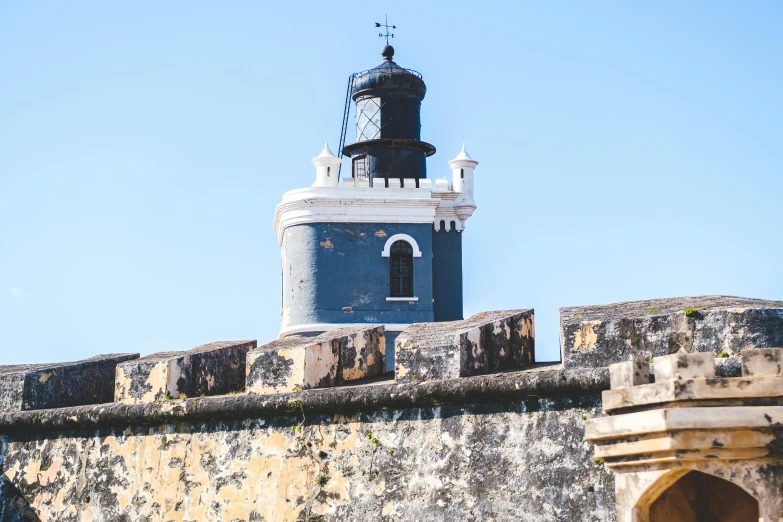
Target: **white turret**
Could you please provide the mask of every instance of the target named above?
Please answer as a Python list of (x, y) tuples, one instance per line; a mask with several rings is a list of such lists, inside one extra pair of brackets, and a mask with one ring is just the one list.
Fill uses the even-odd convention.
[(316, 167), (316, 179), (313, 187), (338, 187), (338, 177), (339, 167), (342, 162), (340, 158), (335, 157), (326, 143), (324, 149), (317, 157), (311, 160)]
[(474, 185), (473, 174), (478, 162), (472, 159), (467, 152), (464, 143), (458, 156), (449, 162), (452, 172), (452, 187), (454, 192), (460, 193), (456, 204), (463, 206), (471, 206), (475, 207), (474, 194)]

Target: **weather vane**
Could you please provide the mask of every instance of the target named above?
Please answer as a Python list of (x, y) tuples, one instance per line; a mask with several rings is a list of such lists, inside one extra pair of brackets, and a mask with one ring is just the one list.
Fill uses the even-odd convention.
[(375, 28), (384, 27), (387, 33), (379, 33), (379, 37), (386, 37), (386, 44), (388, 45), (389, 41), (389, 37), (394, 38), (395, 34), (389, 33), (389, 29), (396, 29), (396, 25), (388, 25), (388, 15), (386, 15), (386, 20), (384, 24), (379, 23), (375, 22)]

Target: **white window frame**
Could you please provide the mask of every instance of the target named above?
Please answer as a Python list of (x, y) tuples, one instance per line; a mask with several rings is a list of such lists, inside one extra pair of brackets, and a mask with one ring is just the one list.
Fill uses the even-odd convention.
[(397, 241), (401, 240), (406, 242), (412, 247), (413, 253), (413, 257), (416, 258), (422, 257), (422, 253), (420, 249), (418, 244), (414, 238), (409, 235), (405, 234), (395, 234), (388, 238), (381, 253), (382, 257), (390, 257), (390, 250), (392, 245)]

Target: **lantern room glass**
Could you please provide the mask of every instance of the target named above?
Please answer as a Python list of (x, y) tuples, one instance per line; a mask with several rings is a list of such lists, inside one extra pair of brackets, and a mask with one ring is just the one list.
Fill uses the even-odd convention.
[(376, 139), (380, 138), (381, 122), (381, 100), (379, 97), (363, 98), (356, 102), (356, 110), (357, 118), (356, 122), (357, 132), (357, 142)]

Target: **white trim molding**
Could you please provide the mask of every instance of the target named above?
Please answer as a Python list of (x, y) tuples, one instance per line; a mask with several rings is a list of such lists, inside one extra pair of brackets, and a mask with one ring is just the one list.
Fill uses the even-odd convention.
[(395, 323), (391, 324), (375, 323), (313, 323), (311, 324), (303, 324), (282, 328), (279, 333), (278, 339), (282, 339), (288, 336), (302, 333), (323, 332), (336, 329), (349, 327), (372, 326), (378, 324), (383, 324), (386, 331), (401, 332), (412, 324), (403, 324)]
[(289, 191), (284, 194), (282, 202), (276, 206), (273, 224), (281, 246), (285, 230), (292, 226), (314, 223), (385, 223), (436, 224), (441, 220), (455, 220), (456, 230), (464, 230), (465, 222), (475, 208), (472, 202), (466, 202), (461, 199), (462, 194), (451, 191), (447, 180), (420, 179), (418, 189), (414, 182), (406, 183), (405, 188), (399, 187), (399, 181), (396, 177), (388, 188), (380, 184), (370, 188), (368, 180), (343, 179), (343, 186), (317, 186)]
[(413, 257), (422, 257), (422, 253), (419, 248), (418, 244), (414, 238), (409, 235), (405, 234), (395, 234), (390, 237), (387, 240), (382, 251), (382, 257), (390, 257), (390, 249), (394, 242), (401, 240), (406, 242), (410, 244), (413, 250)]
[(386, 301), (389, 302), (418, 302), (419, 298), (417, 297), (386, 297)]
[(409, 223), (430, 224), (434, 221), (436, 210), (441, 201), (432, 197), (432, 193), (429, 189), (409, 188), (386, 188), (382, 190), (369, 187), (312, 187), (285, 192), (281, 203), (276, 206), (273, 225), (278, 235), (278, 240), (281, 245), (285, 229), (292, 226), (311, 223)]

